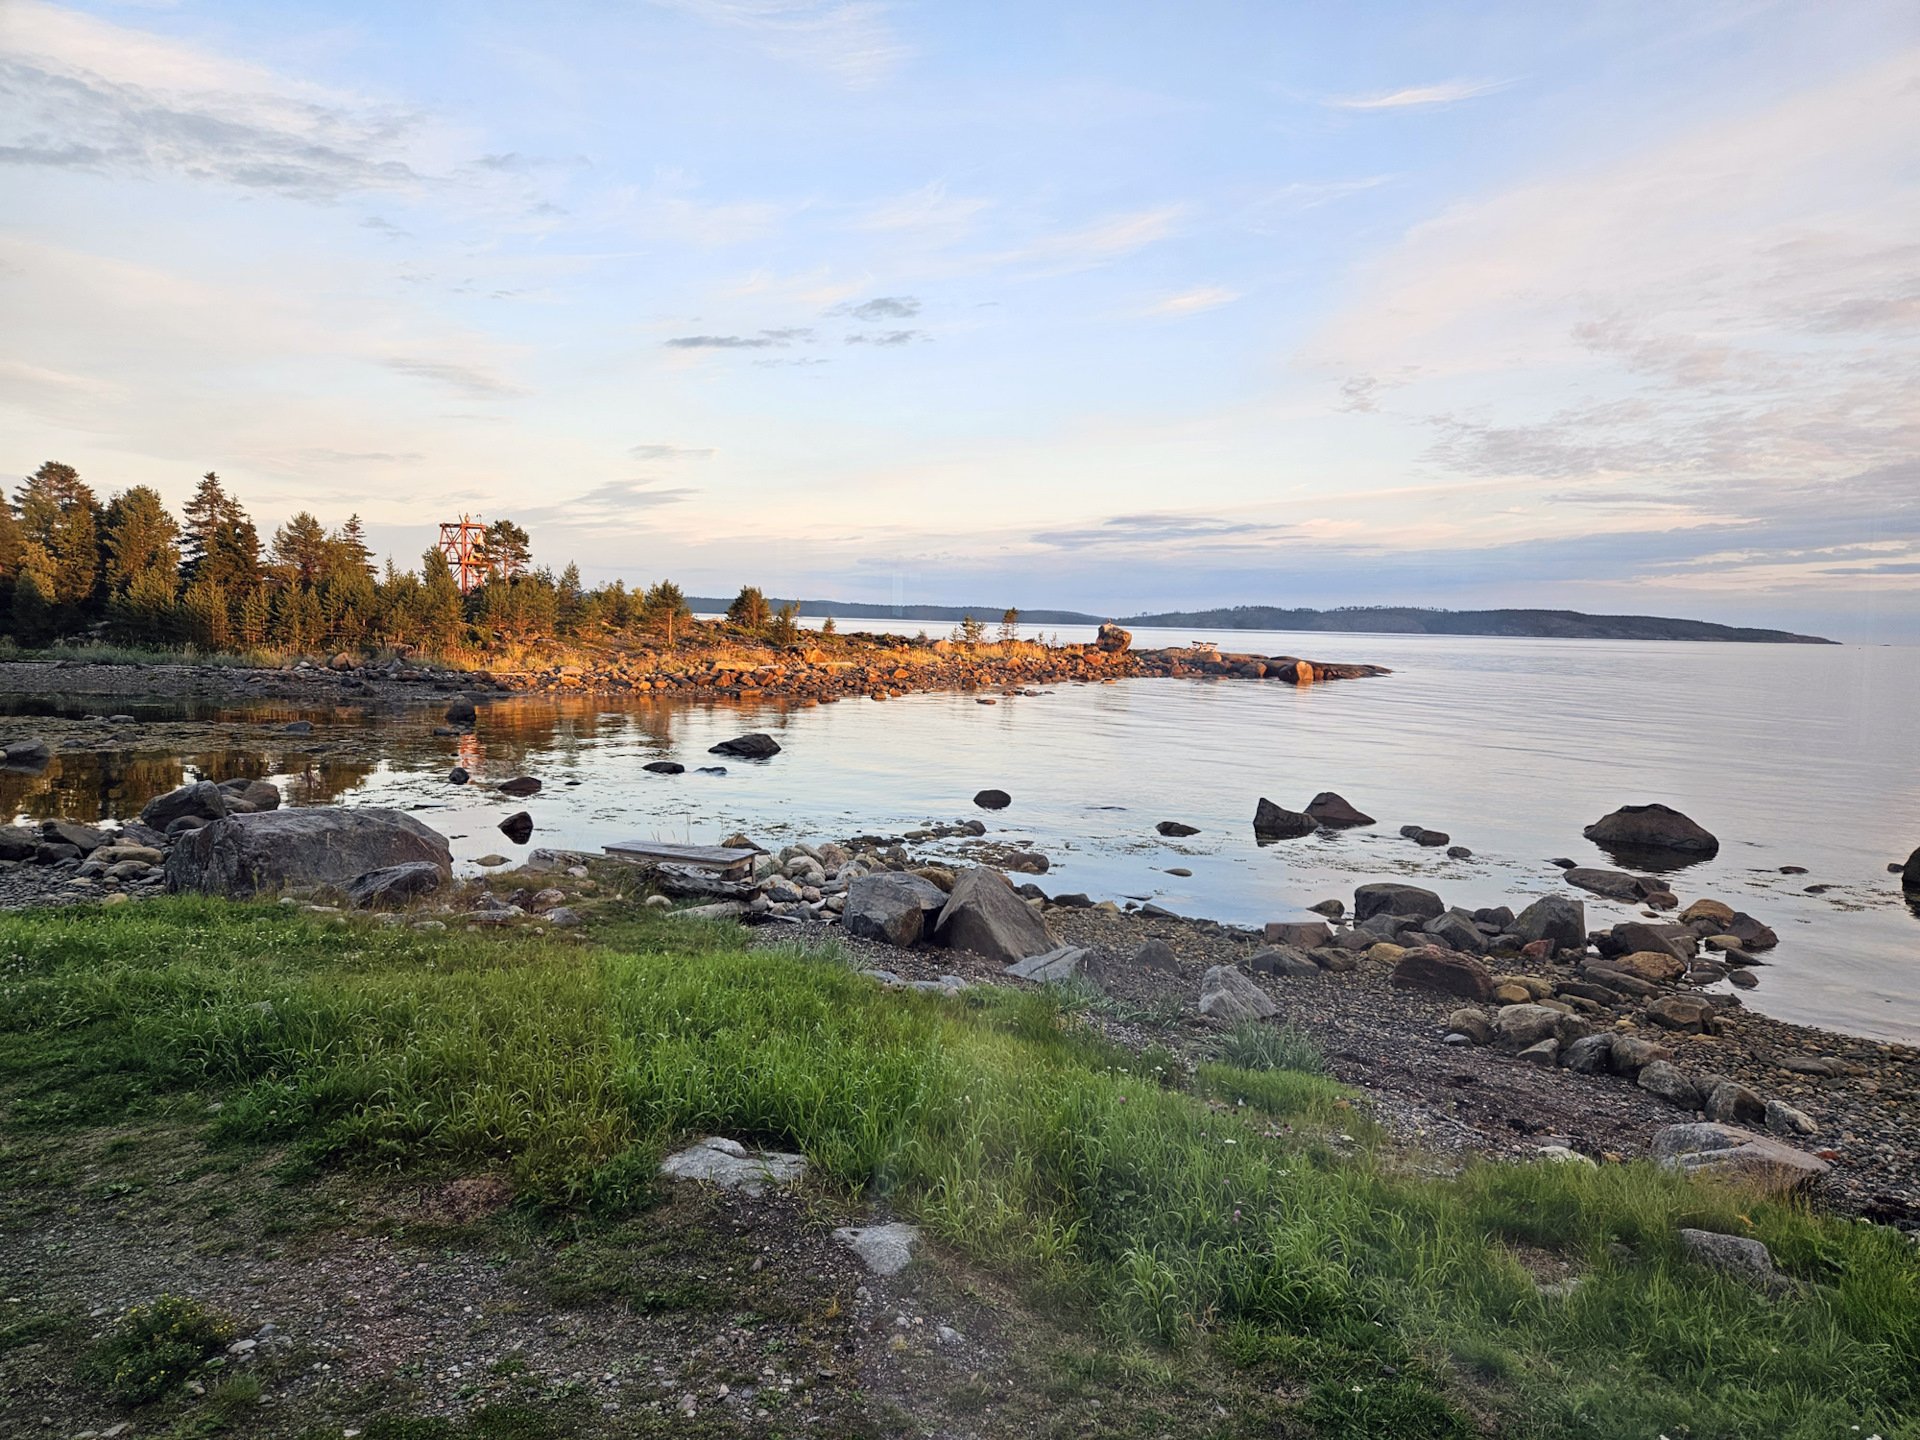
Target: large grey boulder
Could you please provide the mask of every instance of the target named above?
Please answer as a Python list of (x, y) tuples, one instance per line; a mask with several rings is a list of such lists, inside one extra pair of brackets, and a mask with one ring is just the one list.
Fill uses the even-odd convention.
[(1487, 952), (1487, 940), (1469, 913), (1454, 909), (1428, 921), (1423, 929), (1448, 948), (1459, 952), (1478, 955)]
[(234, 811), (232, 794), (218, 784), (203, 780), (179, 788), (150, 800), (139, 814), (140, 822), (164, 832), (176, 819), (189, 818), (202, 822), (211, 822), (225, 817)]
[(853, 1251), (871, 1273), (884, 1276), (895, 1275), (909, 1266), (922, 1237), (918, 1227), (902, 1222), (889, 1222), (865, 1227), (842, 1227), (832, 1231), (833, 1239)]
[(787, 1186), (803, 1178), (808, 1167), (804, 1156), (793, 1152), (751, 1151), (738, 1142), (722, 1137), (708, 1137), (664, 1159), (659, 1172), (671, 1178), (711, 1184), (759, 1197), (769, 1188)]
[(242, 777), (219, 782), (220, 788), (228, 795), (232, 809), (256, 812), (278, 809), (282, 802), (282, 793), (276, 785), (264, 779), (249, 779)]
[(935, 942), (950, 948), (967, 950), (1006, 965), (1056, 949), (1058, 943), (1040, 916), (1013, 889), (1005, 877), (988, 867), (976, 866), (960, 871), (932, 929)]
[(1676, 1232), (1683, 1248), (1698, 1263), (1771, 1291), (1785, 1288), (1785, 1279), (1777, 1270), (1767, 1246), (1761, 1241), (1748, 1237), (1683, 1227)]
[(1213, 966), (1203, 976), (1198, 1006), (1201, 1014), (1229, 1023), (1263, 1019), (1278, 1013), (1279, 1006), (1245, 973), (1234, 966)]
[(1584, 902), (1560, 895), (1549, 895), (1536, 900), (1524, 908), (1506, 930), (1524, 943), (1541, 940), (1550, 941), (1555, 950), (1581, 950), (1586, 944), (1586, 919)]
[(347, 900), (354, 906), (365, 909), (392, 908), (418, 897), (434, 893), (446, 884), (448, 876), (438, 864), (421, 860), (369, 871), (353, 880), (347, 887)]
[(1549, 1038), (1560, 1038), (1563, 1025), (1570, 1018), (1562, 1011), (1539, 1004), (1524, 1003), (1504, 1006), (1492, 1017), (1491, 1028), (1493, 1040), (1505, 1049), (1517, 1052)]
[(1445, 911), (1445, 905), (1437, 894), (1419, 887), (1393, 882), (1373, 882), (1356, 887), (1354, 916), (1356, 923), (1362, 923), (1377, 915), (1386, 915), (1424, 920), (1437, 917)]
[(1770, 1194), (1786, 1194), (1809, 1187), (1829, 1172), (1830, 1166), (1818, 1157), (1772, 1138), (1716, 1121), (1665, 1126), (1654, 1135), (1651, 1147), (1652, 1157), (1668, 1168), (1744, 1186)]
[(1661, 850), (1704, 856), (1716, 855), (1719, 847), (1716, 837), (1689, 817), (1663, 804), (1623, 806), (1585, 828), (1583, 834), (1598, 845), (1611, 850)]
[(1920, 892), (1920, 848), (1917, 848), (1908, 858), (1901, 870), (1903, 890), (1909, 893)]
[(1494, 987), (1492, 973), (1479, 959), (1437, 946), (1424, 946), (1408, 950), (1397, 960), (1389, 978), (1390, 984), (1400, 988), (1423, 989), (1483, 1002), (1492, 998)]
[(949, 899), (946, 893), (926, 878), (906, 872), (884, 872), (855, 879), (849, 887), (841, 921), (849, 935), (900, 947), (910, 947), (922, 941), (928, 922), (938, 915)]
[(241, 897), (293, 887), (320, 886), (347, 887), (370, 871), (412, 863), (432, 864), (446, 877), (452, 872), (448, 840), (403, 811), (379, 808), (351, 809), (317, 807), (227, 816), (180, 836), (169, 853), (166, 869), (168, 889)]
[(82, 855), (88, 855), (108, 844), (113, 837), (109, 833), (98, 828), (71, 821), (52, 819), (43, 822), (40, 829), (45, 843), (75, 847)]

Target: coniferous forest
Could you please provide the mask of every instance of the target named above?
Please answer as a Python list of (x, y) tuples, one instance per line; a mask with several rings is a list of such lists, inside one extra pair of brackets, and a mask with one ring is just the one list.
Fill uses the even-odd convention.
[(429, 547), (415, 570), (375, 564), (357, 514), (332, 527), (302, 510), (267, 536), (214, 472), (206, 473), (178, 517), (151, 486), (133, 486), (103, 502), (72, 465), (48, 460), (19, 486), (10, 504), (0, 504), (0, 636), (25, 649), (77, 641), (159, 650), (299, 654), (390, 649), (441, 655), (584, 633), (653, 633), (669, 638), (690, 610), (678, 586), (667, 580), (633, 592), (620, 580), (587, 591), (572, 563), (559, 573), (533, 564), (530, 536), (510, 519), (488, 525), (482, 543), (488, 578), (464, 594), (445, 556)]

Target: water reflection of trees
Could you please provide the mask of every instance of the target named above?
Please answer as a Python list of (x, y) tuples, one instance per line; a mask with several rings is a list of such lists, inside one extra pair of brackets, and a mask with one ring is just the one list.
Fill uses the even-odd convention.
[(0, 804), (9, 815), (39, 819), (64, 818), (87, 820), (134, 818), (149, 799), (183, 784), (185, 768), (181, 757), (160, 753), (113, 751), (56, 755), (38, 774), (17, 770), (0, 771)]
[[(741, 728), (777, 731), (786, 728), (791, 704), (778, 698), (637, 701), (623, 704), (579, 696), (507, 700), (481, 709), (477, 726), (454, 737), (451, 757), (446, 736), (431, 736), (432, 721), (426, 715), (398, 718), (337, 711), (320, 721), (334, 737), (345, 733), (364, 743), (364, 755), (316, 757), (291, 737), (277, 735), (254, 746), (227, 735), (216, 745), (184, 747), (180, 752), (125, 750), (59, 753), (41, 769), (0, 769), (0, 806), (8, 814), (35, 819), (126, 820), (135, 818), (148, 801), (193, 779), (269, 778), (280, 784), (290, 805), (336, 804), (364, 784), (384, 763), (405, 770), (459, 764), (477, 776), (500, 778), (524, 770), (535, 755), (567, 763), (615, 741), (664, 756), (672, 752), (677, 721), (690, 712), (735, 714)], [(293, 719), (316, 715), (310, 707), (302, 713), (288, 712)], [(256, 710), (246, 718), (280, 720)]]

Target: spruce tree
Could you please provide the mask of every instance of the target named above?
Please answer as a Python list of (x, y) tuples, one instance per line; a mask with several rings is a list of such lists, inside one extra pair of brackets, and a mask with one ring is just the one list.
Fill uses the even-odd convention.
[(309, 512), (302, 511), (293, 516), (275, 532), (270, 552), (270, 560), (281, 582), (310, 588), (318, 582), (329, 567), (329, 538), (320, 521)]
[(100, 505), (74, 467), (48, 460), (19, 488), (17, 499), (23, 542), (40, 547), (35, 586), (46, 591), (54, 610), (53, 625), (62, 631), (76, 628), (97, 615), (101, 580)]

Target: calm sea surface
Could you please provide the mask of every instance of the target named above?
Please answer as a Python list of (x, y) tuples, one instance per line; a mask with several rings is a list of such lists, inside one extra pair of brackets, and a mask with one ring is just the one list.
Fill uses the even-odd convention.
[[(1138, 633), (1138, 646), (1216, 640), (1229, 650), (1384, 663), (1393, 676), (1297, 689), (1265, 682), (1148, 680), (1064, 687), (987, 706), (964, 694), (800, 707), (774, 700), (740, 703), (522, 700), (484, 710), (475, 735), (433, 740), (430, 716), (372, 726), (349, 711), (315, 715), (317, 725), (357, 728), (368, 760), (332, 769), (303, 791), (297, 740), (271, 753), (118, 758), (120, 784), (102, 813), (132, 814), (148, 793), (200, 768), (275, 774), (312, 798), (407, 806), (452, 837), (458, 858), (515, 852), (494, 826), (510, 810), (531, 810), (539, 844), (587, 848), (633, 836), (708, 843), (741, 828), (766, 843), (896, 832), (930, 820), (980, 816), (993, 836), (1031, 843), (1054, 862), (1044, 889), (1150, 899), (1179, 912), (1250, 924), (1287, 916), (1372, 878), (1410, 877), (1469, 907), (1567, 890), (1551, 858), (1611, 864), (1580, 830), (1619, 804), (1659, 800), (1687, 812), (1721, 838), (1720, 855), (1672, 874), (1682, 901), (1710, 895), (1755, 913), (1782, 936), (1745, 1003), (1775, 1016), (1883, 1038), (1920, 1040), (1920, 922), (1886, 868), (1920, 843), (1920, 654), (1905, 648), (1768, 646), (1229, 632)], [(1259, 796), (1297, 810), (1320, 790), (1335, 790), (1381, 822), (1374, 827), (1257, 847), (1249, 823)], [(449, 786), (443, 776), (457, 762), (484, 780), (534, 773), (547, 787), (525, 803)], [(765, 764), (708, 757), (706, 747), (750, 728), (774, 733), (785, 752)], [(49, 778), (11, 784), (0, 798), (22, 813), (50, 814), (48, 787), (85, 785), (59, 761)], [(1447, 832), (1475, 855), (1461, 862), (1398, 837), (1398, 826), (1414, 822)], [(996, 814), (974, 810), (971, 795), (989, 785), (1010, 791), (1014, 805)], [(1163, 818), (1201, 827), (1195, 837), (1169, 842), (1153, 832)], [(684, 762), (689, 774), (659, 778), (640, 767), (663, 757)], [(1583, 895), (1595, 926), (1631, 912)]]

